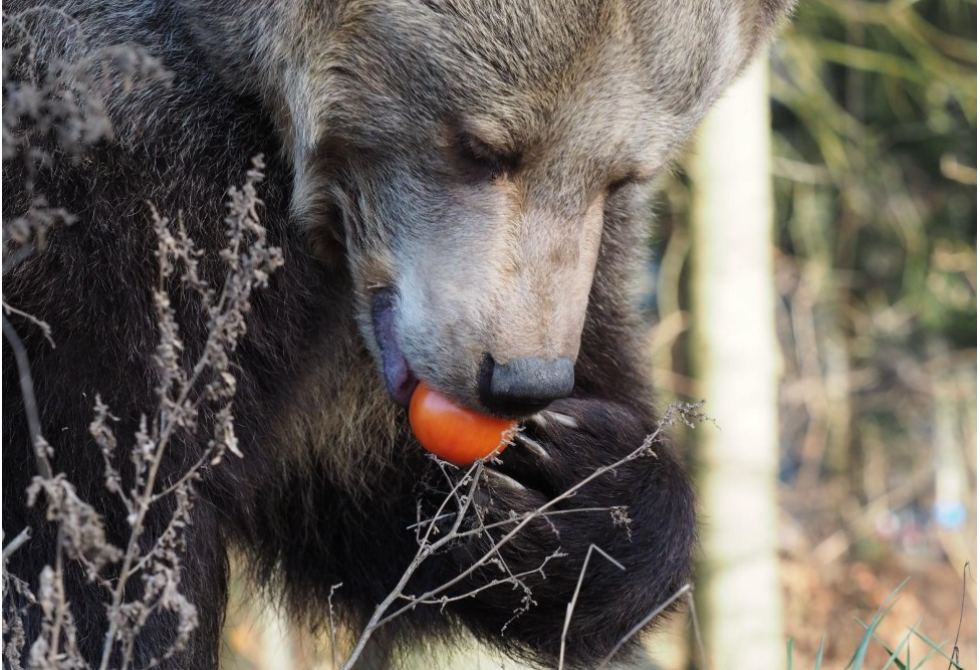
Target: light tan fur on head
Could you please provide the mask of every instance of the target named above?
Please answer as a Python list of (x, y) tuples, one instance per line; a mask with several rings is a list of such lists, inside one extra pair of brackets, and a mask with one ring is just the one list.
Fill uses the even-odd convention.
[(391, 288), (397, 296), (397, 339), (413, 372), (459, 402), (480, 408), (475, 382), (482, 357), (489, 352), (498, 363), (522, 357), (576, 358), (600, 248), (616, 234), (610, 226), (643, 225), (645, 217), (609, 216), (609, 212), (641, 207), (650, 180), (664, 168), (711, 104), (742, 69), (789, 4), (788, 0), (353, 0), (266, 3), (225, 25), (203, 25), (210, 39), (253, 40), (254, 61), (228, 64), (229, 77), (250, 69), (264, 99), (272, 101), (295, 172), (292, 210), (314, 239), (345, 261), (353, 277), (357, 320), (368, 348), (378, 358), (380, 351), (371, 323), (371, 300), (379, 288)]

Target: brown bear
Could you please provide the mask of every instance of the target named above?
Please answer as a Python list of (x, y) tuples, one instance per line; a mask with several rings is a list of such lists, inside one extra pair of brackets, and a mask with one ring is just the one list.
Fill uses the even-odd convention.
[[(487, 466), (480, 483), (482, 513), (501, 518), (538, 508), (594, 471), (634, 451), (657, 426), (632, 285), (644, 252), (649, 186), (707, 110), (769, 36), (788, 2), (781, 0), (187, 0), (71, 1), (59, 8), (76, 22), (46, 29), (40, 13), (27, 20), (37, 53), (70, 61), (111, 44), (134, 43), (171, 73), (167, 83), (133, 88), (119, 82), (103, 91), (114, 130), (80, 157), (60, 156), (26, 178), (4, 157), (4, 222), (25, 211), (34, 192), (75, 214), (74, 225), (58, 225), (4, 277), (5, 302), (50, 324), (56, 349), (31, 322), (12, 315), (30, 362), (42, 433), (51, 445), (50, 461), (104, 517), (110, 541), (123, 545), (129, 533), (126, 511), (104, 485), (104, 465), (89, 430), (96, 395), (112, 410), (116, 435), (133, 435), (154, 407), (156, 328), (152, 291), (159, 281), (151, 209), (178, 221), (205, 251), (201, 266), (214, 272), (224, 240), (224, 197), (256, 153), (267, 157), (261, 220), (285, 262), (253, 297), (247, 335), (233, 355), (235, 426), (243, 456), (204, 469), (182, 548), (181, 586), (197, 608), (197, 625), (187, 646), (161, 664), (173, 668), (216, 668), (226, 596), (229, 548), (242, 551), (256, 581), (281, 591), (295, 614), (322, 626), (332, 602), (351, 627), (362, 624), (398, 581), (418, 548), (413, 522), (426, 492), (418, 485), (437, 467), (410, 435), (404, 407), (420, 379), (466, 408), (523, 422), (523, 437)], [(564, 641), (567, 667), (594, 667), (623, 636), (688, 580), (696, 527), (694, 496), (679, 457), (659, 442), (654, 456), (631, 459), (563, 501), (559, 508), (622, 509), (631, 521), (626, 529), (607, 513), (557, 515), (530, 524), (500, 550), (500, 563), (513, 573), (526, 573), (531, 598), (489, 568), (467, 574), (443, 607), (419, 605), (385, 626), (367, 663), (385, 666), (391, 646), (466, 629), (515, 656), (553, 666), (561, 650), (563, 623), (589, 546), (596, 545), (620, 563), (592, 562)], [(28, 507), (24, 493), (37, 473), (13, 353), (4, 342), (3, 529), (6, 542), (28, 527), (33, 536), (9, 557), (9, 571), (34, 585), (43, 566), (53, 564), (58, 539), (41, 502)], [(69, 564), (65, 577), (82, 655), (97, 665), (107, 628), (106, 589)], [(462, 541), (415, 573), (408, 592), (420, 594), (461, 574), (482, 546)], [(159, 613), (146, 622), (132, 649), (133, 668), (159, 657), (177, 635), (175, 618)], [(205, 346), (200, 302), (176, 289), (172, 304), (189, 352)], [(160, 481), (172, 481), (205, 450), (205, 437), (187, 433), (170, 445)], [(163, 532), (174, 509), (166, 502), (148, 512), (144, 543)], [(39, 633), (40, 615), (27, 606), (25, 650)]]

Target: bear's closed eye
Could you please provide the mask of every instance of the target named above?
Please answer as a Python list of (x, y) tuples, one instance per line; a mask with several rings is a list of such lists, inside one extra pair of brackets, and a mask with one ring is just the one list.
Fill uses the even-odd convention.
[(491, 181), (505, 175), (511, 175), (519, 169), (520, 161), (520, 155), (497, 149), (475, 135), (466, 131), (456, 131), (453, 146), (458, 165), (468, 175), (474, 178)]

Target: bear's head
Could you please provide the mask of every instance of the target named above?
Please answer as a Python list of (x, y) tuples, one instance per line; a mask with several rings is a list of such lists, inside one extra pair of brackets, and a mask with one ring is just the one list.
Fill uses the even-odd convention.
[(273, 3), (274, 11), (209, 12), (207, 3), (193, 3), (200, 32), (232, 82), (259, 82), (261, 97), (275, 110), (295, 172), (293, 211), (325, 253), (346, 262), (356, 287), (358, 322), (394, 400), (405, 404), (420, 377), (463, 405), (498, 415), (523, 416), (572, 391), (576, 361), (600, 249), (612, 225), (643, 225), (647, 218), (608, 215), (641, 204), (648, 185), (770, 30), (779, 13), (776, 0), (341, 0), (334, 2)]

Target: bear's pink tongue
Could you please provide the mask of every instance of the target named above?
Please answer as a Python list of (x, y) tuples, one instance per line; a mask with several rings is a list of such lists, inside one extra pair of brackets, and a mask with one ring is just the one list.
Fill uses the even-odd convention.
[(406, 408), (419, 381), (409, 368), (407, 361), (398, 343), (395, 328), (395, 295), (391, 289), (384, 289), (376, 294), (373, 302), (372, 311), (374, 333), (382, 353), (382, 368), (388, 392), (394, 401)]

